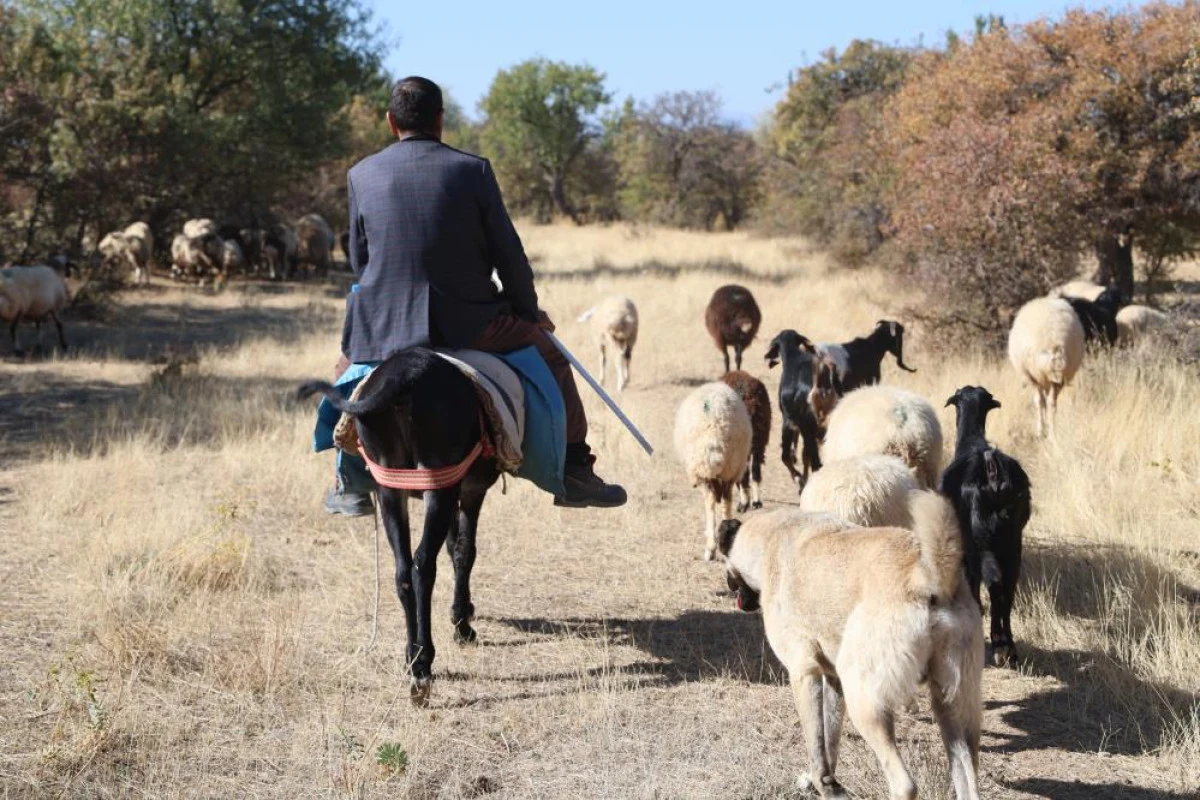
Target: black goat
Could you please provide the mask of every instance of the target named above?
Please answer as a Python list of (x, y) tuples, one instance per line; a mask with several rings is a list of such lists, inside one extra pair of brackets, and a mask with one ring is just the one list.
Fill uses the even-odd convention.
[(955, 507), (964, 539), (964, 558), (970, 589), (981, 606), (980, 583), (987, 582), (990, 600), (990, 636), (993, 658), (1003, 661), (1016, 656), (1010, 618), (1020, 571), (1023, 530), (1031, 514), (1030, 482), (1019, 462), (988, 443), (985, 437), (986, 413), (1001, 406), (984, 387), (964, 386), (945, 403), (956, 407), (957, 435), (954, 458), (941, 476), (939, 490)]
[(821, 344), (818, 349), (828, 355), (837, 367), (843, 389), (847, 392), (862, 386), (877, 384), (881, 379), (881, 362), (886, 353), (892, 353), (901, 369), (913, 373), (917, 372), (903, 362), (903, 344), (904, 328), (901, 323), (887, 320), (879, 320), (871, 334), (840, 344)]
[(1114, 346), (1118, 338), (1117, 314), (1125, 304), (1122, 293), (1118, 287), (1108, 287), (1093, 301), (1071, 297), (1065, 298), (1072, 307), (1082, 324), (1086, 342), (1096, 341), (1105, 346)]
[[(821, 469), (819, 446), (821, 432), (816, 413), (810, 401), (819, 360), (812, 342), (797, 332), (791, 329), (780, 332), (771, 342), (765, 357), (769, 369), (781, 362), (783, 366), (778, 396), (782, 422), (782, 461), (802, 491), (810, 473)], [(798, 440), (802, 440), (802, 474), (796, 470), (796, 446)]]
[[(345, 401), (332, 385), (318, 380), (306, 383), (297, 390), (301, 399), (320, 392), (338, 409), (355, 417), (361, 448), (372, 461), (389, 469), (435, 469), (462, 464), (481, 439), (481, 411), (475, 385), (455, 367), (425, 348), (412, 348), (389, 357), (365, 381), (358, 402)], [(470, 594), (470, 577), (476, 554), (476, 535), (479, 515), (486, 493), (500, 475), (494, 459), (479, 457), (457, 485), (423, 492), (425, 515), (422, 535), (414, 556), (411, 549), (407, 503), (410, 492), (379, 486), (378, 496), (385, 529), (395, 557), (395, 586), (407, 623), (407, 656), (412, 676), (410, 691), (414, 703), (423, 704), (428, 698), (435, 650), (432, 637), (431, 606), (438, 553), (447, 541), (455, 572), (455, 590), (451, 613), (456, 642), (473, 642), (477, 635), (469, 623), (475, 613)]]

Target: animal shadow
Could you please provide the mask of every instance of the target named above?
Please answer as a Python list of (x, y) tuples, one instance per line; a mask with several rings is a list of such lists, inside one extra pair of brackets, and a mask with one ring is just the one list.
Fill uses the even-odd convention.
[(637, 670), (651, 670), (660, 685), (673, 685), (721, 677), (761, 684), (782, 684), (786, 682), (786, 673), (767, 646), (759, 616), (735, 612), (687, 611), (673, 618), (614, 619), (596, 618), (538, 619), (501, 618), (495, 621), (524, 633), (537, 636), (600, 638), (605, 637), (613, 643), (631, 646), (647, 654), (652, 660), (634, 665)]

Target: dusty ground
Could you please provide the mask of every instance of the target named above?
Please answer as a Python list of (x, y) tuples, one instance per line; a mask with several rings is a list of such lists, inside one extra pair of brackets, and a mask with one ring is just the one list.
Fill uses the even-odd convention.
[[(702, 506), (669, 452), (673, 411), (692, 386), (717, 377), (721, 361), (701, 326), (703, 307), (715, 287), (733, 280), (752, 288), (764, 310), (763, 334), (747, 365), (775, 387), (761, 360), (765, 342), (781, 327), (795, 327), (816, 340), (840, 340), (864, 333), (905, 299), (872, 273), (828, 273), (823, 258), (799, 242), (628, 229), (526, 229), (543, 299), (567, 343), (594, 365), (593, 346), (575, 317), (607, 292), (625, 292), (637, 302), (644, 323), (623, 405), (660, 450), (649, 459), (591, 397), (588, 404), (603, 474), (627, 483), (633, 499), (619, 511), (561, 511), (526, 484), (491, 493), (484, 511), (475, 581), (479, 645), (455, 647), (449, 626), (450, 571), (444, 568), (436, 595), (437, 681), (429, 709), (408, 705), (399, 605), (388, 589), (386, 543), (379, 644), (367, 653), (375, 572), (373, 523), (328, 518), (319, 508), (331, 458), (307, 452), (312, 410), (287, 398), (299, 380), (328, 374), (334, 359), (342, 305), (337, 291), (236, 286), (218, 297), (161, 286), (125, 296), (114, 320), (68, 327), (78, 350), (64, 358), (0, 364), (0, 789), (5, 796), (172, 797), (286, 796), (767, 798), (796, 796), (803, 741), (784, 676), (763, 642), (760, 619), (734, 611), (718, 566), (702, 562)], [(985, 384), (1005, 405), (992, 419), (991, 437), (1022, 460), (1034, 480), (1035, 506), (1014, 626), (1025, 658), (1019, 667), (985, 672), (984, 794), (994, 798), (1185, 798), (1200, 790), (1200, 413), (1200, 376), (1155, 347), (1091, 359), (1065, 396), (1057, 447), (1032, 439), (1030, 399), (1007, 364), (964, 347), (936, 358), (916, 335), (907, 360), (921, 370), (912, 376), (885, 365), (885, 379), (921, 391), (939, 406), (959, 384)], [(925, 709), (901, 725), (902, 748), (928, 798), (946, 795), (942, 749)], [(872, 756), (851, 731), (838, 773), (856, 797), (883, 797), (882, 779)], [(775, 428), (766, 475), (768, 507), (797, 500), (778, 459)], [(941, 412), (949, 439), (954, 418)]]

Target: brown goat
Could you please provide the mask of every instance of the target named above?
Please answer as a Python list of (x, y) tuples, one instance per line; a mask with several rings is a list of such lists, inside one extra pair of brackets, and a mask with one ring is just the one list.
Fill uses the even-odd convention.
[(743, 513), (752, 506), (757, 509), (762, 508), (761, 486), (763, 466), (766, 448), (769, 442), (772, 415), (770, 396), (763, 382), (741, 370), (726, 373), (721, 380), (738, 394), (750, 415), (752, 427), (752, 438), (751, 453), (747, 470), (739, 482), (738, 512)]
[(829, 415), (836, 406), (843, 392), (836, 364), (827, 356), (822, 356), (813, 360), (812, 365), (813, 370), (812, 387), (808, 397), (810, 406), (817, 421), (820, 437), (823, 439)]
[(705, 313), (706, 327), (718, 350), (722, 351), (726, 373), (730, 370), (729, 346), (734, 348), (736, 370), (741, 370), (743, 352), (756, 337), (762, 319), (759, 307), (748, 289), (738, 285), (727, 285), (718, 289), (712, 297)]

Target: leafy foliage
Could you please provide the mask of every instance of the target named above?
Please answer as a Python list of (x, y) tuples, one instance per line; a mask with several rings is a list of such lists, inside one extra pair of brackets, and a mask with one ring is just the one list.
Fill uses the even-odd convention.
[(80, 251), (84, 241), (136, 219), (146, 220), (159, 235), (187, 216), (259, 217), (318, 164), (351, 148), (349, 108), (355, 96), (380, 89), (379, 47), (359, 0), (264, 0), (252, 3), (229, 0), (23, 0), (0, 11), (0, 176), (0, 258), (27, 259), (55, 251)]
[(1200, 218), (1200, 120), (1198, 54), (1200, 4), (1154, 4), (1120, 13), (1071, 11), (1059, 22), (987, 31), (968, 44), (922, 58), (890, 108), (887, 126), (895, 179), (887, 196), (915, 277), (960, 320), (987, 330), (1003, 329), (1021, 302), (1075, 273), (1082, 252), (1096, 251), (1101, 267), (1131, 295), (1133, 283), (1130, 237), (1139, 237), (1154, 258), (1171, 258), (1192, 252)]
[(484, 151), (492, 159), (509, 201), (516, 209), (530, 211), (545, 219), (555, 211), (579, 223), (583, 220), (586, 191), (585, 168), (598, 157), (595, 151), (600, 134), (598, 112), (611, 98), (604, 86), (604, 75), (592, 68), (539, 59), (528, 60), (498, 73), (480, 107), (485, 115), (480, 141)]
[(841, 54), (829, 49), (817, 63), (797, 71), (790, 79), (787, 93), (777, 106), (765, 136), (771, 157), (765, 175), (768, 198), (760, 217), (769, 228), (798, 231), (832, 247), (843, 263), (857, 264), (881, 245), (889, 231), (889, 217), (883, 194), (891, 173), (882, 154), (883, 105), (900, 88), (914, 55), (911, 50), (856, 39)]
[(610, 137), (613, 142), (620, 173), (620, 206), (627, 217), (661, 224), (712, 229), (720, 222), (728, 230), (741, 224), (757, 200), (760, 163), (756, 145), (749, 135), (720, 119), (720, 100), (711, 92), (679, 92), (660, 95), (650, 103), (637, 106), (630, 99), (610, 124)]

